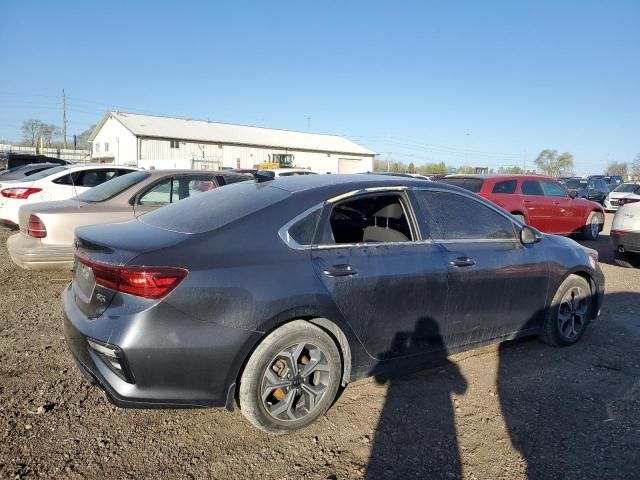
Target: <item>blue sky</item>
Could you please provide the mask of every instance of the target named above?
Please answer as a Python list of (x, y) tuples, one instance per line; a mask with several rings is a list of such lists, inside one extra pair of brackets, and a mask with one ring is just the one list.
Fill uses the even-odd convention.
[(20, 122), (29, 117), (60, 124), (60, 91), (64, 87), (69, 98), (69, 133), (78, 133), (97, 121), (107, 108), (307, 131), (309, 120), (313, 132), (343, 134), (379, 152), (391, 152), (395, 158), (418, 163), (443, 160), (449, 164), (502, 165), (522, 164), (526, 154), (529, 166), (541, 148), (553, 148), (574, 153), (578, 173), (600, 173), (607, 161), (631, 161), (640, 151), (640, 1), (484, 1), (348, 2), (334, 1), (208, 2), (118, 1), (101, 2), (0, 0), (0, 138), (20, 138)]

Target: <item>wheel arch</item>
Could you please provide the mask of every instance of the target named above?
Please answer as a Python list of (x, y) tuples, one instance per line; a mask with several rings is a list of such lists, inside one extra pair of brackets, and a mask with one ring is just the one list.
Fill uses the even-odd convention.
[(598, 299), (598, 293), (596, 284), (592, 274), (587, 270), (579, 267), (569, 271), (561, 280), (556, 287), (556, 291), (571, 275), (575, 275), (580, 277), (587, 281), (588, 285), (589, 284), (592, 301), (592, 305), (595, 311), (591, 315), (591, 319), (595, 318), (600, 307)]
[(232, 380), (228, 385), (226, 408), (232, 411), (234, 406), (239, 404), (239, 391), (238, 387), (247, 363), (255, 350), (270, 333), (286, 324), (290, 323), (297, 320), (303, 320), (316, 326), (329, 335), (336, 345), (340, 353), (342, 365), (342, 374), (340, 384), (344, 388), (349, 382), (351, 377), (352, 367), (352, 353), (351, 346), (346, 335), (343, 330), (338, 324), (327, 318), (316, 315), (297, 315), (282, 316), (278, 322), (270, 321), (267, 329), (261, 329), (262, 335), (246, 352), (241, 362), (234, 375), (231, 375)]

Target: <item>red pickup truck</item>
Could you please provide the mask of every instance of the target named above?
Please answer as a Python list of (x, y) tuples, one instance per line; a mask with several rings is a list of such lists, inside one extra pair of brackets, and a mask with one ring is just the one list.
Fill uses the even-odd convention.
[(543, 232), (564, 235), (579, 233), (586, 239), (593, 240), (597, 238), (604, 225), (604, 211), (598, 203), (575, 197), (575, 192), (571, 192), (553, 178), (539, 175), (501, 175), (453, 175), (445, 177), (441, 182), (461, 187), (473, 192), (493, 202), (506, 210), (523, 222), (532, 226)]

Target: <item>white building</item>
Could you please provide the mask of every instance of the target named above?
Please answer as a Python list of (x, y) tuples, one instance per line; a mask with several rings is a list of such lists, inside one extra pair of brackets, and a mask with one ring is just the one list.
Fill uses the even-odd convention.
[(316, 134), (184, 119), (116, 112), (107, 112), (96, 127), (89, 138), (92, 148), (92, 157), (94, 161), (122, 164), (131, 164), (143, 167), (170, 168), (220, 169), (224, 167), (237, 168), (254, 168), (261, 164), (272, 163), (309, 169), (319, 173), (354, 173), (372, 171), (375, 152), (339, 136)]

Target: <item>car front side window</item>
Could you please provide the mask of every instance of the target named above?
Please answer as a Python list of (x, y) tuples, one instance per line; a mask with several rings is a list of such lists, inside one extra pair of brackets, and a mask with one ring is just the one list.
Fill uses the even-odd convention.
[(517, 240), (514, 223), (505, 216), (479, 201), (458, 193), (428, 190), (416, 190), (415, 195), (421, 211), (420, 221), (423, 237), (428, 233), (434, 241), (478, 240)]
[(568, 197), (568, 196), (565, 190), (557, 184), (546, 181), (541, 182), (541, 183), (545, 196), (550, 197)]

